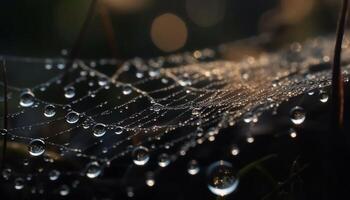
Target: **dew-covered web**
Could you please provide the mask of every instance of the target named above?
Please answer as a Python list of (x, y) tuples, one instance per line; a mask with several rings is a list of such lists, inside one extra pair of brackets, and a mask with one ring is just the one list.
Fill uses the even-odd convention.
[[(90, 60), (78, 61), (71, 67), (65, 64), (65, 59), (45, 59), (6, 57), (9, 81), (9, 127), (7, 131), (8, 145), (6, 167), (2, 174), (5, 179), (15, 180), (15, 188), (18, 189), (32, 180), (55, 180), (65, 176), (74, 176), (75, 182), (81, 178), (103, 179), (103, 171), (113, 163), (125, 166), (136, 165), (144, 165), (151, 160), (157, 162), (150, 171), (156, 171), (174, 162), (193, 148), (200, 148), (201, 144), (209, 141), (213, 142), (222, 129), (231, 126), (242, 120), (246, 123), (257, 123), (261, 114), (269, 110), (276, 112), (280, 104), (296, 96), (316, 93), (322, 96), (321, 100), (326, 102), (328, 98), (324, 88), (330, 85), (330, 75), (329, 64), (332, 53), (333, 41), (328, 38), (319, 38), (306, 41), (302, 44), (296, 43), (278, 53), (265, 53), (257, 57), (248, 57), (239, 62), (227, 61), (222, 55), (229, 50), (230, 45), (223, 45), (216, 49), (207, 49), (145, 60), (137, 58), (122, 63), (116, 60)], [(68, 183), (63, 183), (60, 195), (66, 195)], [(240, 138), (254, 138), (253, 133), (246, 132)], [(147, 185), (152, 186), (152, 174), (148, 173)], [(344, 69), (345, 81), (348, 81), (348, 65)], [(344, 55), (350, 55), (348, 47), (344, 44)], [(348, 63), (350, 57), (346, 56), (343, 62)], [(114, 179), (123, 179), (122, 175)]]

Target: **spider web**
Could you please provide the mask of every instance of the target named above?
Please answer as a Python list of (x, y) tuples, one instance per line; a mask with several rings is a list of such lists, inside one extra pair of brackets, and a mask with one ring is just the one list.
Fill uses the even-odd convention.
[[(146, 60), (136, 58), (124, 62), (106, 59), (77, 61), (72, 67), (67, 68), (65, 59), (44, 59), (13, 57), (6, 56), (9, 81), (9, 120), (7, 157), (12, 157), (7, 162), (7, 169), (11, 169), (11, 180), (22, 176), (28, 182), (33, 179), (46, 180), (52, 170), (57, 170), (63, 176), (85, 177), (88, 166), (95, 161), (99, 164), (101, 169), (108, 168), (112, 162), (125, 166), (135, 165), (130, 158), (135, 148), (142, 146), (148, 148), (150, 157), (160, 156), (161, 152), (166, 152), (170, 162), (174, 162), (193, 148), (199, 148), (205, 142), (214, 140), (221, 130), (242, 121), (252, 124), (257, 123), (261, 114), (269, 110), (276, 112), (280, 105), (294, 97), (318, 91), (330, 85), (331, 81), (329, 66), (333, 43), (330, 38), (315, 38), (302, 43), (294, 43), (289, 47), (276, 53), (265, 53), (257, 57), (248, 57), (238, 62), (225, 60), (223, 55), (232, 45), (224, 45), (216, 49), (205, 49)], [(43, 156), (35, 157), (29, 155), (27, 146), (35, 139), (42, 139), (45, 143), (45, 152)], [(19, 105), (21, 93), (26, 89), (30, 89), (35, 96), (33, 106), (23, 107)], [(76, 113), (80, 116), (76, 123), (67, 123), (67, 115), (70, 111)], [(54, 106), (55, 116), (44, 117), (45, 106)], [(106, 131), (101, 137), (95, 137), (94, 132), (97, 125), (102, 125)], [(238, 136), (237, 140), (255, 137), (253, 133), (247, 132)], [(65, 97), (67, 88), (72, 89), (74, 94), (72, 98)], [(347, 83), (349, 66), (345, 65), (343, 72)], [(350, 53), (346, 42), (343, 48), (346, 56)], [(161, 166), (153, 165), (152, 171), (160, 170)], [(348, 63), (350, 57), (344, 56), (344, 63)], [(115, 179), (124, 179), (121, 175)], [(97, 178), (104, 178), (102, 173)], [(31, 74), (41, 74), (37, 77)]]

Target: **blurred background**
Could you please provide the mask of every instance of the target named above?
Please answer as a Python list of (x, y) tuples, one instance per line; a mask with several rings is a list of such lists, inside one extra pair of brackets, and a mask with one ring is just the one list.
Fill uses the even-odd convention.
[[(262, 33), (270, 33), (274, 35), (273, 42), (277, 47), (293, 41), (301, 41), (306, 38), (335, 32), (336, 22), (341, 1), (329, 0), (190, 0), (98, 0), (98, 6), (88, 29), (81, 52), (81, 57), (86, 58), (117, 57), (121, 59), (126, 59), (137, 56), (147, 58), (171, 53), (208, 47), (214, 47), (220, 44), (258, 35)], [(0, 54), (24, 56), (49, 57), (61, 55), (63, 49), (71, 49), (78, 34), (86, 15), (91, 0), (2, 0), (0, 10)], [(107, 40), (113, 35), (115, 41)]]

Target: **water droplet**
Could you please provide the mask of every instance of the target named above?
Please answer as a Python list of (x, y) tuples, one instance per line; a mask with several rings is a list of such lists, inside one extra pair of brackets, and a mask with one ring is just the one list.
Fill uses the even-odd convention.
[(23, 91), (20, 96), (20, 105), (23, 107), (31, 107), (34, 103), (34, 97), (35, 97), (31, 90), (30, 89), (26, 89), (28, 90)]
[(1, 129), (0, 131), (0, 135), (3, 136), (7, 135), (8, 132), (7, 129)]
[(155, 184), (154, 176), (153, 172), (147, 172), (146, 175), (146, 183), (149, 187), (153, 187)]
[(49, 175), (49, 179), (52, 181), (54, 181), (58, 179), (60, 175), (60, 172), (57, 170), (51, 170), (48, 175)]
[(290, 120), (294, 123), (292, 124), (298, 125), (302, 124), (305, 120), (306, 119), (306, 115), (304, 109), (298, 106), (294, 107), (290, 112)]
[(73, 98), (75, 95), (75, 88), (73, 86), (69, 86), (65, 88), (64, 91), (65, 92), (64, 96), (68, 99)]
[(289, 131), (289, 134), (291, 138), (296, 138), (297, 137), (297, 133), (295, 129), (291, 128)]
[(101, 86), (106, 86), (108, 82), (108, 79), (105, 77), (100, 77), (98, 80), (98, 84)]
[(246, 141), (249, 143), (252, 143), (256, 140), (252, 137), (247, 137)]
[(149, 160), (149, 152), (148, 148), (147, 148), (143, 146), (139, 146), (135, 148), (132, 153), (133, 162), (137, 165), (139, 165), (141, 166), (146, 164)]
[(237, 187), (239, 182), (235, 177), (234, 171), (232, 166), (229, 162), (223, 161), (219, 161), (210, 165), (208, 168), (207, 174), (208, 178), (208, 187), (211, 192), (216, 195), (221, 196), (225, 196), (231, 193), (236, 190)]
[(156, 112), (159, 112), (162, 108), (163, 106), (161, 104), (157, 103), (153, 103), (153, 104), (150, 109)]
[(101, 123), (96, 123), (98, 124), (94, 125), (93, 130), (93, 135), (96, 137), (102, 137), (106, 132), (106, 127), (105, 125)]
[(197, 116), (200, 114), (200, 108), (196, 108), (192, 109), (192, 115)]
[(5, 168), (2, 172), (2, 177), (6, 180), (8, 180), (10, 177), (12, 173), (12, 170), (9, 168)]
[(322, 90), (320, 90), (319, 95), (320, 102), (325, 103), (328, 101), (329, 97), (326, 91)]
[(59, 194), (62, 196), (67, 196), (69, 194), (70, 190), (70, 188), (66, 185), (62, 185), (59, 190)]
[(198, 162), (196, 160), (192, 160), (188, 163), (187, 172), (191, 175), (196, 175), (199, 171), (200, 170)]
[(39, 139), (35, 139), (33, 140), (29, 143), (28, 150), (30, 154), (30, 155), (34, 156), (38, 156), (42, 155), (45, 151), (45, 144), (43, 140)]
[(240, 151), (238, 147), (235, 145), (234, 144), (231, 148), (231, 153), (233, 156), (237, 156), (238, 155)]
[(94, 161), (90, 163), (89, 163), (87, 167), (86, 174), (87, 177), (92, 179), (97, 177), (101, 174), (102, 170), (102, 169), (99, 163), (95, 161)]
[(134, 197), (134, 191), (132, 187), (127, 187), (126, 190), (127, 195), (129, 198)]
[(55, 106), (50, 104), (50, 105), (45, 106), (44, 115), (44, 116), (48, 117), (52, 117), (56, 114), (55, 107)]
[(24, 188), (24, 184), (25, 182), (23, 178), (16, 178), (14, 182), (14, 187), (16, 190), (20, 190)]
[(169, 165), (170, 163), (170, 159), (168, 154), (164, 153), (163, 153), (159, 155), (158, 160), (158, 165), (161, 167), (165, 167)]
[(123, 86), (122, 92), (124, 95), (128, 95), (132, 93), (132, 89), (130, 85), (127, 85)]
[(115, 127), (115, 133), (118, 135), (123, 133), (124, 128), (120, 126), (116, 126), (118, 127)]
[(74, 111), (70, 111), (66, 116), (65, 119), (66, 117), (66, 122), (71, 123), (69, 124), (73, 124), (79, 121), (79, 113), (78, 113)]

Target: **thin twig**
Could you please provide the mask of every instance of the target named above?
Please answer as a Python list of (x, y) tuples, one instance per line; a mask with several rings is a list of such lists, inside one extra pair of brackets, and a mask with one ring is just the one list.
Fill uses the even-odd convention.
[(77, 38), (71, 51), (69, 57), (69, 66), (66, 67), (66, 69), (70, 67), (74, 62), (74, 60), (80, 56), (80, 52), (83, 40), (86, 34), (88, 27), (93, 16), (94, 15), (97, 2), (97, 0), (92, 0), (89, 7), (88, 12), (81, 28)]
[(3, 136), (3, 141), (2, 158), (1, 169), (5, 169), (4, 168), (6, 160), (5, 158), (6, 158), (7, 140), (8, 119), (8, 94), (7, 79), (6, 64), (4, 59), (2, 63), (3, 76), (3, 80), (4, 100), (4, 105), (3, 103), (4, 108), (3, 127), (4, 130), (6, 131), (4, 135)]
[(103, 4), (102, 3), (99, 7), (99, 12), (101, 19), (104, 31), (107, 39), (108, 45), (111, 51), (112, 55), (113, 58), (117, 58), (118, 54), (118, 51), (116, 46), (117, 42), (115, 37), (115, 33), (110, 15), (108, 8)]
[(335, 47), (334, 52), (334, 56), (332, 70), (332, 96), (333, 114), (333, 118), (334, 124), (339, 128), (343, 128), (344, 118), (344, 91), (343, 78), (341, 70), (341, 60), (342, 44), (344, 36), (345, 28), (347, 19), (348, 7), (348, 0), (343, 0), (342, 10), (339, 18), (337, 30), (337, 35)]

